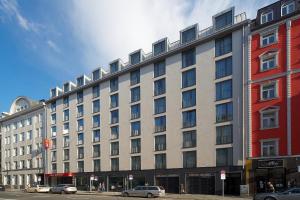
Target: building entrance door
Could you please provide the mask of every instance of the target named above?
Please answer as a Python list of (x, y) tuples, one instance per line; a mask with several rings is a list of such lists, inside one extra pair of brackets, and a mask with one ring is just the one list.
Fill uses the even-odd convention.
[(164, 187), (164, 188), (167, 194), (168, 193), (179, 193), (179, 177), (177, 176), (172, 176), (168, 177), (156, 177), (156, 185)]

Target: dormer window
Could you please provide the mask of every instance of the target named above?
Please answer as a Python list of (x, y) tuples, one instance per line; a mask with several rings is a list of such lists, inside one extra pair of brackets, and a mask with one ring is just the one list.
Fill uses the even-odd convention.
[(93, 81), (100, 79), (100, 69), (96, 69), (98, 70), (93, 71), (92, 75), (93, 77)]
[(265, 12), (261, 14), (261, 24), (264, 24), (269, 22), (273, 20), (274, 16), (273, 10), (271, 10), (266, 12)]
[(281, 9), (281, 16), (284, 16), (289, 14), (295, 11), (295, 2), (293, 1), (292, 1), (282, 4)]
[(70, 91), (70, 87), (69, 83), (65, 83), (64, 85), (64, 89), (63, 87), (65, 93)]
[(84, 85), (84, 78), (83, 77), (79, 77), (78, 79), (77, 77), (77, 86), (81, 86)]
[(190, 27), (189, 27), (185, 29), (180, 32), (181, 33), (180, 38), (181, 36), (181, 44), (187, 43), (192, 41), (196, 39), (197, 39), (198, 26), (197, 24)]
[(266, 53), (260, 56), (260, 68), (261, 72), (270, 70), (276, 68), (278, 64), (278, 57), (277, 59), (278, 55), (277, 56), (278, 52), (270, 52)]
[(153, 54), (154, 56), (158, 55), (167, 51), (167, 39), (163, 39), (163, 40), (157, 42), (153, 44)]
[(130, 64), (133, 65), (137, 64), (141, 62), (141, 51), (139, 51), (130, 55)]
[(51, 97), (55, 97), (57, 95), (56, 88), (52, 88), (54, 89), (51, 89)]
[(218, 30), (226, 27), (233, 24), (233, 9), (234, 8), (230, 9), (231, 10), (224, 13), (214, 17), (215, 21), (215, 29)]
[(117, 61), (110, 64), (110, 73), (113, 73), (119, 71), (119, 62)]

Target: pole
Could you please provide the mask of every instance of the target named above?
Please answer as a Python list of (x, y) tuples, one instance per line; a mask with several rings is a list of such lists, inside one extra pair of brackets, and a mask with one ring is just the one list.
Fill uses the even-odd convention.
[(224, 199), (224, 180), (222, 180), (222, 196)]

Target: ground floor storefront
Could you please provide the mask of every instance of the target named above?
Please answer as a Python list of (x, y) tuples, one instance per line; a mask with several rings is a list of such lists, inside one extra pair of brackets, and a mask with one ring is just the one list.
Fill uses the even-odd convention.
[(44, 184), (44, 176), (42, 173), (28, 172), (20, 172), (16, 173), (10, 172), (3, 175), (3, 183), (7, 188), (18, 189), (23, 189), (27, 186), (31, 185), (40, 184), (40, 185)]
[(120, 191), (127, 189), (133, 188), (139, 185), (154, 185), (163, 186), (167, 193), (178, 193), (201, 194), (222, 194), (222, 182), (220, 178), (221, 169), (226, 171), (226, 179), (224, 183), (225, 194), (232, 195), (239, 195), (240, 185), (244, 184), (244, 173), (241, 167), (226, 167), (222, 168), (214, 167), (207, 167), (205, 168), (177, 169), (144, 170), (138, 171), (127, 171), (105, 172), (91, 172), (79, 173), (57, 174), (50, 174), (46, 175), (47, 180), (49, 185), (53, 185), (65, 183), (66, 184), (74, 184), (80, 190), (89, 190)]
[(250, 188), (250, 193), (260, 193), (268, 191), (267, 184), (269, 181), (274, 187), (276, 191), (280, 191), (291, 187), (300, 186), (300, 157), (289, 157), (287, 158), (261, 159), (254, 159), (250, 162), (248, 171), (249, 175), (249, 180), (248, 180)]

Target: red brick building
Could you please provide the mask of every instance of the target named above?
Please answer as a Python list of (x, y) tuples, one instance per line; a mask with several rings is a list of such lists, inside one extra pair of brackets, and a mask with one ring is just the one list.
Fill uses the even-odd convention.
[(256, 19), (251, 22), (251, 34), (249, 38), (248, 98), (248, 155), (250, 162), (249, 170), (250, 182), (255, 192), (264, 192), (266, 181), (271, 181), (277, 190), (295, 184), (300, 184), (300, 178), (297, 172), (300, 165), (300, 1), (296, 0), (282, 0), (258, 10)]

